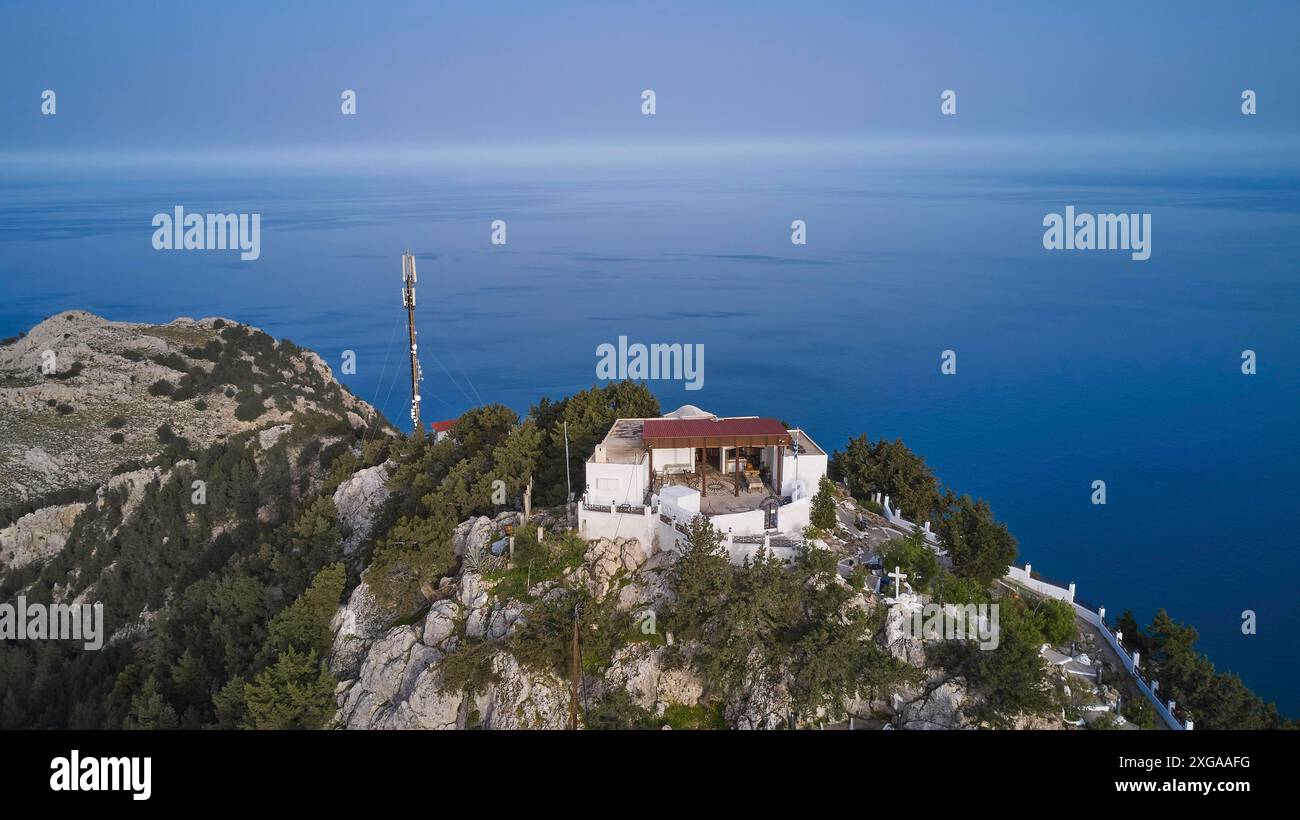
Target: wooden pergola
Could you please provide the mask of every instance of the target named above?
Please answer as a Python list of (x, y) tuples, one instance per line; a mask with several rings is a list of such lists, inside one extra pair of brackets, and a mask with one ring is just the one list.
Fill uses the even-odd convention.
[[(725, 474), (724, 451), (730, 447), (735, 454), (736, 465), (735, 495), (740, 493), (740, 448), (773, 446), (777, 448), (776, 467), (776, 492), (782, 485), (782, 470), (785, 450), (791, 443), (790, 435), (781, 422), (770, 418), (744, 418), (724, 419), (705, 418), (701, 419), (648, 419), (644, 421), (642, 433), (643, 445), (649, 457), (648, 467), (652, 483), (654, 474), (653, 450), (658, 449), (719, 449), (719, 471)], [(702, 497), (707, 495), (707, 481), (701, 468), (700, 487)]]

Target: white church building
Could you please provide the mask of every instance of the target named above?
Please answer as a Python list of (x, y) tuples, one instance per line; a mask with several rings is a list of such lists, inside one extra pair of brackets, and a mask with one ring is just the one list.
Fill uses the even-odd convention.
[(703, 513), (721, 533), (733, 559), (738, 561), (764, 544), (778, 554), (791, 553), (810, 518), (811, 500), (827, 470), (827, 455), (802, 429), (788, 429), (777, 419), (754, 417), (719, 417), (688, 404), (658, 419), (618, 419), (585, 464), (585, 489), (578, 507), (579, 532), (586, 538), (637, 537), (651, 550), (676, 548), (686, 522)]

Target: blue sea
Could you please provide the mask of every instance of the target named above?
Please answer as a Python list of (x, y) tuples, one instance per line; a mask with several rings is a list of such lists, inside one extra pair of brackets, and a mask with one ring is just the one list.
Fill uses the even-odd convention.
[[(1131, 163), (1123, 170), (1074, 158), (949, 163), (909, 156), (740, 155), (672, 161), (651, 157), (599, 164), (440, 165), (362, 170), (343, 164), (157, 172), (141, 166), (50, 165), (0, 175), (0, 336), (12, 335), (61, 310), (79, 307), (117, 320), (163, 322), (179, 316), (226, 316), (313, 348), (338, 370), (344, 350), (357, 352), (357, 372), (341, 379), (396, 423), (408, 426), (400, 254), (411, 249), (419, 265), (418, 312), (426, 420), (452, 418), (479, 403), (500, 402), (517, 409), (593, 385), (598, 344), (617, 341), (704, 344), (704, 389), (652, 382), (665, 410), (688, 402), (723, 415), (773, 415), (805, 429), (828, 451), (857, 434), (904, 439), (954, 490), (986, 498), (1020, 541), (1021, 557), (1047, 576), (1077, 583), (1079, 597), (1116, 615), (1130, 607), (1145, 624), (1160, 606), (1197, 628), (1202, 651), (1290, 715), (1300, 715), (1300, 655), (1291, 636), (1300, 620), (1300, 545), (1294, 520), (1300, 489), (1300, 287), (1300, 175), (1295, 164), (1224, 169), (1202, 159)], [(243, 263), (234, 252), (154, 251), (151, 218), (178, 205), (190, 211), (259, 212), (262, 258)], [(1043, 250), (1043, 216), (1069, 206), (1080, 212), (1151, 212), (1154, 253), (1143, 263), (1122, 252)], [(507, 245), (490, 244), (492, 220), (507, 222)], [(1241, 374), (1242, 350), (1257, 351), (1258, 374)], [(943, 350), (957, 352), (957, 374), (939, 373)], [(807, 222), (807, 245), (789, 241), (796, 218)], [(1093, 481), (1106, 481), (1107, 504), (1091, 504)], [(1256, 613), (1258, 634), (1241, 633), (1246, 610)]]

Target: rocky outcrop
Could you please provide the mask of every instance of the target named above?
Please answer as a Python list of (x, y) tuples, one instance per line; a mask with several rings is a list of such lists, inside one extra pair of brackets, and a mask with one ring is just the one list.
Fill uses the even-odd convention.
[(347, 603), (336, 612), (331, 624), (333, 639), (330, 661), (331, 672), (337, 677), (346, 679), (357, 675), (373, 641), (383, 633), (385, 626), (392, 620), (392, 614), (384, 611), (376, 600), (369, 586), (364, 580), (354, 589)]
[(429, 612), (423, 623), (421, 639), (425, 645), (440, 648), (448, 648), (450, 639), (456, 634), (457, 623), (461, 620), (463, 609), (457, 601), (452, 599), (444, 599), (431, 605)]
[[(622, 645), (599, 674), (586, 678), (585, 697), (595, 702), (620, 692), (651, 715), (665, 716), (672, 707), (714, 708), (721, 694), (698, 676), (690, 660), (699, 647), (659, 632), (655, 614), (666, 609), (672, 601), (670, 574), (678, 555), (665, 551), (649, 557), (638, 539), (599, 539), (588, 542), (581, 563), (550, 579), (533, 584), (522, 601), (501, 594), (500, 570), (477, 572), (464, 565), (457, 576), (444, 579), (420, 620), (386, 627), (364, 582), (335, 617), (335, 641), (331, 667), (339, 676), (337, 725), (349, 728), (451, 729), (456, 728), (559, 728), (567, 725), (570, 694), (567, 679), (522, 663), (511, 637), (527, 624), (534, 607), (580, 592), (594, 601), (616, 600), (616, 608), (642, 627), (645, 638)], [(893, 656), (924, 671), (882, 703), (885, 693), (863, 691), (833, 717), (822, 714), (800, 716), (804, 724), (841, 719), (844, 713), (877, 722), (886, 714), (896, 729), (961, 728), (966, 697), (964, 685), (926, 668), (924, 645), (904, 632), (908, 606), (890, 606), (884, 639), (876, 636)], [(725, 724), (740, 729), (784, 729), (794, 711), (791, 672), (755, 646), (747, 663), (748, 677), (735, 696), (720, 705)], [(480, 517), (463, 522), (454, 533), (459, 550), (484, 549), (511, 519)], [(876, 595), (850, 594), (842, 605), (840, 617), (872, 616), (886, 602)], [(444, 679), (445, 658), (460, 651), (477, 653), (460, 656), (455, 672), (477, 691), (464, 691)], [(487, 663), (491, 669), (466, 676), (467, 663)], [(815, 583), (849, 588), (845, 579), (831, 576)]]
[(344, 557), (351, 556), (369, 536), (375, 516), (389, 494), (387, 483), (394, 463), (390, 462), (358, 471), (340, 484), (333, 495), (333, 501), (345, 534), (342, 546)]
[[(464, 622), (466, 635), (470, 635), (469, 618), (477, 619), (480, 635), (499, 642), (519, 620), (523, 607), (514, 601), (488, 615), (488, 596), (477, 575), (464, 576), (459, 598), (434, 601), (421, 625), (396, 627), (367, 642), (363, 618), (335, 617), (339, 631), (331, 664), (336, 673), (353, 673), (338, 687), (338, 724), (346, 728), (373, 729), (445, 729), (475, 727), (494, 729), (535, 728), (562, 728), (567, 717), (568, 691), (564, 680), (522, 667), (510, 653), (500, 650), (491, 659), (491, 682), (480, 692), (444, 691), (444, 681), (437, 662), (459, 645), (458, 626)], [(359, 600), (355, 594), (343, 611), (354, 614), (365, 609), (365, 593)], [(366, 647), (346, 658), (339, 653), (350, 645)], [(345, 624), (352, 627), (343, 639)]]
[(605, 686), (624, 689), (637, 705), (660, 716), (669, 705), (694, 706), (704, 698), (704, 685), (686, 665), (672, 666), (665, 663), (666, 648), (645, 642), (625, 647), (617, 652), (605, 676)]
[(32, 562), (45, 560), (62, 551), (78, 515), (87, 506), (84, 502), (46, 507), (23, 516), (13, 524), (0, 530), (0, 571), (20, 568)]
[(266, 428), (258, 433), (258, 441), (260, 448), (264, 451), (269, 451), (288, 431), (292, 429), (292, 425), (288, 424), (283, 424)]
[(601, 538), (590, 543), (581, 566), (573, 570), (569, 578), (570, 583), (585, 587), (593, 597), (602, 598), (609, 592), (615, 579), (630, 575), (647, 560), (646, 550), (638, 538), (611, 539)]
[(496, 530), (496, 526), (493, 520), (483, 516), (469, 519), (457, 526), (453, 532), (452, 539), (454, 553), (457, 557), (464, 555), (467, 550), (486, 550), (489, 545)]
[(925, 688), (919, 695), (902, 703), (894, 720), (895, 728), (924, 730), (960, 728), (964, 726), (961, 710), (966, 701), (965, 689), (956, 681), (948, 680)]

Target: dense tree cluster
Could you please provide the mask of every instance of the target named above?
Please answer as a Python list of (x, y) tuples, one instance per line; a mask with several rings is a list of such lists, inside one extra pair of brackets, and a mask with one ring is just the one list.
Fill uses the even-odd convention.
[(861, 502), (867, 502), (875, 492), (889, 495), (892, 506), (907, 518), (919, 522), (929, 521), (940, 506), (939, 483), (923, 459), (905, 446), (900, 440), (888, 441), (884, 439), (873, 442), (864, 434), (849, 440), (844, 451), (835, 450), (832, 454), (829, 466), (831, 476), (844, 482), (852, 495)]
[(1194, 649), (1199, 635), (1194, 628), (1175, 620), (1161, 608), (1146, 629), (1142, 629), (1131, 611), (1121, 614), (1116, 627), (1123, 632), (1126, 648), (1140, 652), (1143, 664), (1152, 678), (1159, 681), (1161, 697), (1176, 700), (1178, 713), (1193, 718), (1197, 729), (1261, 729), (1300, 728), (1300, 721), (1290, 720), (1279, 714), (1275, 704), (1267, 703), (1246, 687), (1237, 675), (1218, 671), (1208, 658)]
[(684, 552), (671, 571), (676, 602), (666, 619), (669, 631), (699, 647), (684, 658), (709, 684), (712, 696), (723, 702), (742, 702), (761, 682), (787, 677), (796, 721), (818, 715), (833, 720), (845, 717), (845, 700), (856, 696), (884, 699), (900, 683), (918, 678), (918, 671), (896, 660), (873, 638), (883, 627), (883, 620), (850, 603), (856, 593), (835, 580), (835, 557), (822, 550), (809, 550), (791, 570), (765, 550), (739, 567), (730, 564), (719, 534), (703, 516), (690, 521)]

